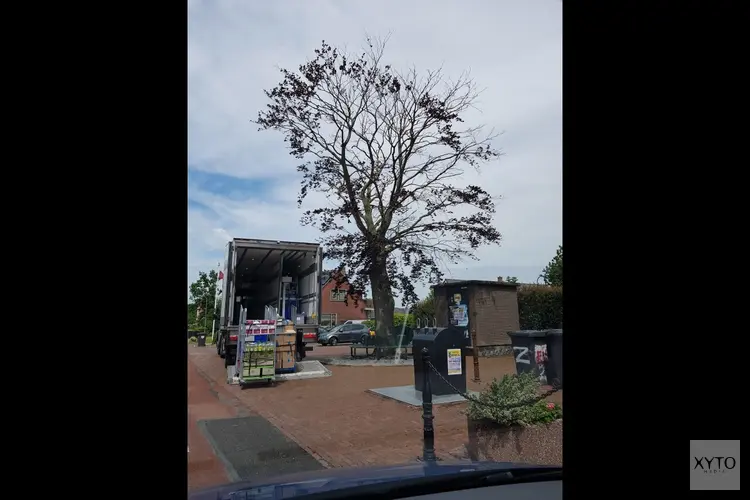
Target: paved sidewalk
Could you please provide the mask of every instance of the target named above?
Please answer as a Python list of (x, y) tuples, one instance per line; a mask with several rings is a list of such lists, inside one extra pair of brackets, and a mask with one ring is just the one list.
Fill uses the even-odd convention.
[[(226, 374), (223, 362), (212, 349), (189, 349), (189, 359), (206, 378), (215, 382), (214, 388), (221, 397), (236, 399), (241, 405), (265, 418), (327, 467), (349, 467), (396, 464), (415, 461), (422, 451), (422, 429), (421, 408), (408, 406), (367, 392), (367, 389), (413, 384), (413, 367), (360, 367), (328, 366), (333, 375), (327, 378), (281, 382), (272, 387), (261, 386), (243, 389), (225, 384)], [(468, 440), (465, 412), (466, 403), (435, 406), (435, 443), (438, 456), (450, 458), (449, 453), (463, 446)], [(515, 371), (512, 357), (480, 359), (480, 368), (484, 384), (470, 382), (471, 375), (467, 374), (467, 389), (478, 391), (494, 377)], [(560, 401), (562, 394), (558, 393), (549, 400)], [(472, 372), (471, 363), (467, 363), (468, 372)]]
[(221, 461), (215, 454), (211, 446), (198, 427), (198, 421), (211, 418), (228, 418), (236, 415), (236, 411), (218, 400), (212, 393), (211, 384), (200, 375), (192, 363), (188, 363), (188, 459), (188, 491), (230, 482), (229, 478)]
[(189, 491), (241, 480), (260, 478), (320, 469), (324, 466), (264, 418), (252, 412), (234, 396), (219, 389), (220, 384), (202, 375), (192, 362), (188, 362), (188, 487)]

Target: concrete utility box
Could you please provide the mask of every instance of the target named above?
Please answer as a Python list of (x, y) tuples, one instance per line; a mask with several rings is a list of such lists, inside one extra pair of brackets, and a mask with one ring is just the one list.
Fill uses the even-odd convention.
[(451, 281), (432, 286), (435, 294), (436, 315), (438, 326), (454, 325), (465, 330), (466, 346), (470, 345), (470, 332), (476, 329), (478, 346), (510, 346), (511, 342), (508, 332), (520, 330), (517, 292), (518, 284), (496, 281), (467, 280), (465, 281)]

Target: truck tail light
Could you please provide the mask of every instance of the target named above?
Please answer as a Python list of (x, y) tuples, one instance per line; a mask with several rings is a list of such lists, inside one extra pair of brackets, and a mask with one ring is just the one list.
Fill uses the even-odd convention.
[(237, 335), (230, 335), (229, 338), (230, 341), (237, 341), (238, 337)]

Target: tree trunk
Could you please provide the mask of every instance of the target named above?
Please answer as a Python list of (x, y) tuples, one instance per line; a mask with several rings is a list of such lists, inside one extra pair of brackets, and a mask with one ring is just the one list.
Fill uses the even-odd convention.
[(370, 279), (373, 296), (373, 305), (375, 314), (376, 332), (376, 345), (387, 345), (391, 344), (390, 339), (393, 323), (394, 309), (395, 305), (391, 290), (389, 277), (385, 262), (381, 262), (373, 267), (370, 274)]

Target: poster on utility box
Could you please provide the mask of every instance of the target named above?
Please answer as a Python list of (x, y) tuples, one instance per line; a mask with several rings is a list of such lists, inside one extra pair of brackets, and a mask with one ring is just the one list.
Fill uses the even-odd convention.
[(447, 373), (449, 376), (454, 375), (462, 375), (461, 356), (461, 349), (447, 349)]
[(447, 290), (448, 294), (449, 325), (453, 325), (463, 329), (465, 342), (468, 346), (469, 340), (469, 312), (468, 299), (465, 287), (462, 288), (457, 287)]

